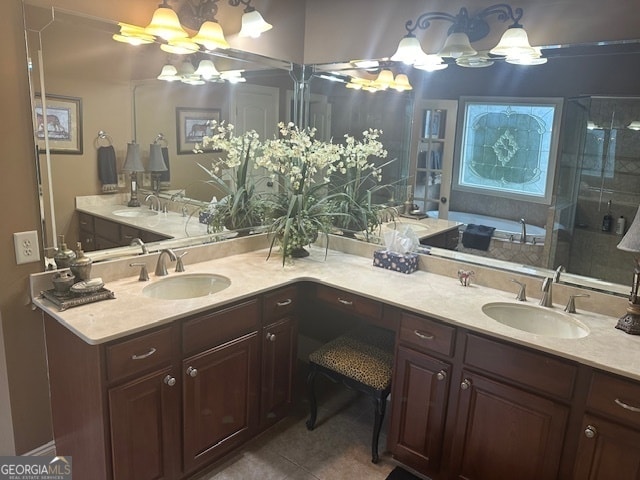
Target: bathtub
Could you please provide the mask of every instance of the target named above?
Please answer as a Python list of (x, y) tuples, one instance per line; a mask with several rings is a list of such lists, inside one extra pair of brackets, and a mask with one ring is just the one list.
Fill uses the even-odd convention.
[[(484, 225), (486, 226), (495, 227), (493, 238), (502, 240), (519, 242), (521, 237), (522, 229), (520, 222), (482, 215), (462, 212), (449, 211), (448, 216), (448, 220), (458, 222), (462, 224), (460, 231), (462, 232), (468, 224)], [(534, 225), (526, 224), (526, 241), (535, 243), (543, 246), (546, 233), (545, 229)], [(438, 211), (428, 211), (427, 213), (430, 218), (438, 218)]]

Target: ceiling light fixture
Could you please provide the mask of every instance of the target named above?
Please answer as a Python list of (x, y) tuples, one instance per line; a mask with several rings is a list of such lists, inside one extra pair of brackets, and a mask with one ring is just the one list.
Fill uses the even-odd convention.
[[(448, 30), (448, 36), (436, 56), (441, 58), (453, 58), (457, 65), (465, 67), (483, 67), (491, 65), (497, 57), (503, 58), (508, 63), (520, 65), (538, 65), (546, 62), (539, 48), (533, 47), (529, 44), (527, 33), (519, 22), (523, 14), (522, 8), (513, 9), (509, 4), (498, 4), (487, 7), (473, 16), (469, 15), (468, 9), (463, 6), (456, 15), (443, 12), (426, 12), (419, 15), (416, 20), (409, 20), (405, 23), (406, 35), (401, 40), (395, 52), (390, 59), (430, 71), (444, 68), (441, 63), (433, 60), (424, 60), (427, 56), (415, 34), (416, 29), (426, 30), (432, 22), (438, 20), (451, 22), (452, 26)], [(495, 15), (502, 22), (509, 20), (513, 22), (503, 34), (499, 43), (488, 52), (494, 57), (485, 54), (478, 54), (471, 44), (487, 36), (491, 30), (487, 18)]]

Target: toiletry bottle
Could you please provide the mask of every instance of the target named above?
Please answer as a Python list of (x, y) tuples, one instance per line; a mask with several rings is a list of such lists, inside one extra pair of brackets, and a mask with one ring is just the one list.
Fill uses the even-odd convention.
[(70, 267), (71, 262), (76, 256), (73, 250), (69, 249), (66, 244), (64, 239), (64, 235), (58, 235), (58, 240), (59, 246), (55, 254), (54, 259), (57, 269), (66, 268)]
[(604, 216), (602, 222), (602, 231), (605, 232), (610, 232), (612, 227), (611, 201), (612, 200), (609, 200), (607, 206), (608, 209), (606, 214)]
[(71, 271), (75, 276), (78, 281), (82, 280), (85, 281), (90, 280), (91, 274), (92, 260), (84, 254), (81, 243), (77, 241), (76, 257), (71, 261), (70, 266)]
[(617, 221), (616, 226), (615, 233), (619, 235), (624, 235), (626, 226), (626, 220), (624, 216), (620, 216)]

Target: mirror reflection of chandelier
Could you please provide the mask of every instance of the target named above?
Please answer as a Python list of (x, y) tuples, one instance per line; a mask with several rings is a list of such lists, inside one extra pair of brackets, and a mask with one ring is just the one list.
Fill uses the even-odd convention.
[[(219, 48), (225, 49), (230, 47), (224, 36), (222, 28), (215, 17), (217, 13), (219, 0), (187, 0), (183, 3), (180, 13), (182, 24), (178, 15), (169, 5), (167, 0), (163, 0), (155, 11), (150, 22), (146, 27), (142, 27), (123, 23), (119, 23), (120, 31), (113, 36), (114, 40), (135, 45), (162, 40), (161, 49), (169, 53), (178, 54), (189, 54), (202, 50), (211, 51)], [(245, 6), (242, 18), (242, 26), (238, 36), (257, 38), (263, 33), (271, 29), (272, 25), (266, 22), (261, 15), (251, 4), (251, 0), (229, 0), (229, 5), (235, 7), (241, 4)], [(192, 38), (184, 28), (183, 25), (198, 32)]]
[[(543, 57), (540, 48), (532, 47), (529, 42), (527, 33), (519, 22), (524, 12), (521, 8), (513, 9), (509, 4), (497, 4), (486, 8), (473, 16), (469, 16), (469, 11), (463, 6), (456, 15), (443, 12), (424, 12), (414, 21), (409, 19), (405, 24), (407, 34), (401, 40), (391, 60), (400, 62), (428, 71), (439, 70), (447, 67), (443, 59), (453, 59), (458, 66), (475, 68), (491, 66), (495, 60), (503, 60), (508, 63), (519, 65), (537, 65), (546, 63), (547, 59)], [(443, 45), (436, 54), (426, 54), (415, 34), (416, 29), (426, 30), (434, 20), (447, 21), (452, 23)], [(470, 44), (485, 37), (490, 33), (490, 27), (486, 19), (491, 16), (495, 16), (502, 22), (509, 20), (513, 22), (503, 34), (498, 44), (488, 51), (476, 51)]]

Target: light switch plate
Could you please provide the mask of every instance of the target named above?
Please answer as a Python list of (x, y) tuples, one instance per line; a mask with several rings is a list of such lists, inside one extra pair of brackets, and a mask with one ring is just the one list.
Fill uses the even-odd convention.
[(22, 264), (40, 261), (40, 255), (37, 231), (29, 231), (25, 232), (14, 233), (14, 241), (16, 260), (17, 264)]
[(151, 187), (151, 174), (147, 172), (144, 172), (142, 176), (142, 186), (145, 187)]
[(125, 188), (126, 186), (125, 174), (123, 173), (119, 173), (118, 176), (118, 185), (117, 183), (118, 188)]

